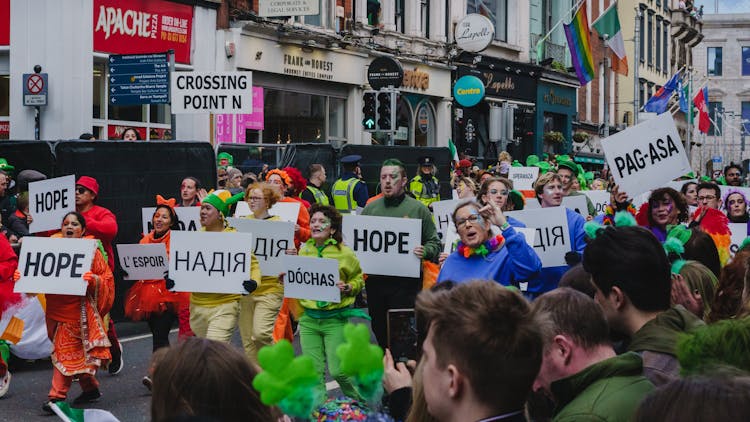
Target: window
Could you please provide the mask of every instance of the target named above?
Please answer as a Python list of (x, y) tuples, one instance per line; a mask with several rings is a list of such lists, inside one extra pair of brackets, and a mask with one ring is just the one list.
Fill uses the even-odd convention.
[(420, 16), (421, 32), (424, 38), (430, 38), (430, 27), (429, 22), (430, 4), (429, 6), (430, 0), (420, 0)]
[(103, 58), (95, 58), (93, 68), (93, 107), (92, 114), (94, 127), (91, 132), (99, 139), (119, 139), (121, 134), (126, 128), (134, 127), (142, 139), (172, 139), (171, 128), (171, 119), (170, 108), (168, 104), (114, 106), (109, 103), (109, 83), (107, 61)]
[(742, 76), (746, 76), (750, 75), (750, 47), (742, 47)]
[(467, 0), (467, 14), (476, 13), (486, 16), (492, 21), (495, 26), (495, 40), (507, 41), (507, 9), (507, 0)]
[(662, 49), (663, 66), (662, 69), (665, 74), (668, 74), (669, 72), (668, 51), (669, 39), (668, 34), (669, 22), (665, 21), (664, 20), (662, 30), (662, 40), (663, 44)]
[(338, 20), (336, 17), (336, 6), (340, 4), (343, 8), (343, 2), (339, 0), (318, 0), (319, 14), (315, 15), (296, 16), (293, 20), (308, 25), (321, 27), (338, 31), (340, 29)]
[(645, 62), (645, 33), (644, 35), (645, 29), (645, 10), (641, 8), (641, 13), (639, 21), (639, 26), (640, 30), (639, 37), (639, 52), (640, 62), (643, 63)]
[(378, 26), (380, 21), (380, 17), (381, 7), (379, 0), (367, 0), (367, 14), (368, 24), (374, 26)]
[(656, 23), (656, 34), (655, 55), (656, 69), (658, 72), (661, 68), (661, 32), (662, 34), (661, 27), (662, 21), (660, 17), (657, 16)]
[(741, 124), (742, 134), (746, 135), (750, 134), (750, 102), (744, 100), (741, 104), (741, 116), (742, 120)]
[(395, 0), (395, 23), (397, 32), (405, 33), (405, 0)]
[(712, 121), (708, 132), (708, 136), (720, 136), (722, 132), (722, 114), (723, 110), (722, 106), (722, 102), (708, 102), (708, 106), (709, 116)]
[[(722, 76), (722, 47), (707, 47), (707, 57), (708, 59), (707, 66), (708, 76)], [(744, 69), (744, 62), (743, 67)]]
[(264, 89), (264, 115), (265, 123), (263, 133), (263, 143), (327, 142), (331, 140), (344, 140), (346, 136), (345, 128), (346, 122), (346, 99), (340, 98), (272, 89)]
[(643, 83), (639, 83), (639, 104), (641, 108), (645, 103), (645, 92), (644, 85)]
[(647, 35), (647, 63), (649, 67), (653, 66), (653, 26), (654, 16), (652, 11), (648, 11)]

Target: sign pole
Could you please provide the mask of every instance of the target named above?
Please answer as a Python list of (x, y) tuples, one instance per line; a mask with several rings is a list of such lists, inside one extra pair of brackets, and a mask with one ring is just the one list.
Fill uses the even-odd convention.
[(40, 117), (41, 113), (40, 106), (35, 106), (35, 140), (40, 140)]
[[(170, 88), (170, 109), (171, 117), (170, 115), (171, 137), (170, 141), (176, 139), (176, 116), (173, 111), (172, 104), (172, 93)], [(175, 71), (175, 49), (168, 49), (169, 62), (169, 66), (170, 78)]]

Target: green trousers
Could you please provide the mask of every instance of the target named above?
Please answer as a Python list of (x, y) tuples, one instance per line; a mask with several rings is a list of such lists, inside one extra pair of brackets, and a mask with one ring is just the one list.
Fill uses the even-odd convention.
[(336, 380), (345, 396), (362, 401), (361, 396), (354, 385), (351, 378), (340, 373), (340, 361), (336, 353), (336, 348), (341, 344), (345, 343), (344, 326), (348, 321), (340, 318), (328, 318), (316, 319), (303, 314), (299, 321), (299, 330), (302, 353), (312, 358), (321, 380), (320, 386), (323, 396), (327, 396), (325, 385), (325, 366), (327, 361), (329, 374)]

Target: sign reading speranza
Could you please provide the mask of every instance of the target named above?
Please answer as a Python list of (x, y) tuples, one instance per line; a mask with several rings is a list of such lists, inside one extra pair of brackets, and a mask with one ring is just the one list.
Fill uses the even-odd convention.
[(116, 245), (120, 264), (122, 269), (127, 273), (123, 278), (126, 280), (143, 280), (162, 279), (168, 270), (168, 259), (164, 243), (156, 243), (154, 244), (120, 244)]
[(284, 284), (284, 297), (339, 303), (341, 301), (339, 289), (337, 285), (340, 279), (338, 261), (334, 259), (296, 256), (285, 256), (283, 260)]
[[(176, 207), (174, 209), (179, 221), (178, 224), (180, 231), (197, 231), (201, 227), (200, 222), (200, 207), (196, 206), (190, 207)], [(145, 235), (154, 229), (152, 219), (154, 213), (156, 209), (155, 207), (146, 207), (142, 209), (142, 230)]]
[(175, 291), (234, 294), (246, 293), (242, 285), (243, 281), (248, 280), (250, 276), (252, 235), (247, 233), (225, 232), (183, 232), (173, 231), (171, 235), (169, 262), (169, 275), (175, 282)]
[(512, 181), (515, 190), (533, 190), (533, 185), (539, 174), (539, 167), (510, 167), (508, 175), (508, 179)]
[(632, 196), (663, 185), (672, 180), (690, 172), (691, 168), (672, 116), (668, 113), (663, 113), (657, 117), (618, 133), (602, 140), (601, 143), (608, 165), (621, 192), (626, 192)]
[(359, 260), (363, 273), (372, 274), (408, 277), (420, 277), (420, 260), (413, 254), (412, 250), (421, 244), (421, 220), (417, 219), (371, 216), (345, 215), (343, 219), (343, 234), (344, 243), (353, 249)]
[(33, 293), (62, 294), (84, 296), (87, 288), (87, 282), (82, 279), (83, 275), (91, 269), (97, 241), (93, 239), (87, 239), (51, 238), (26, 236), (20, 249), (18, 270), (21, 274), (21, 278), (15, 283), (14, 292), (19, 293)]
[(241, 218), (228, 218), (229, 225), (238, 231), (244, 233), (251, 233), (254, 239), (253, 252), (259, 263), (262, 275), (269, 276), (276, 276), (283, 271), (283, 267), (282, 260), (284, 257), (286, 249), (294, 248), (294, 223), (282, 221), (271, 221)]
[(571, 250), (571, 242), (566, 214), (564, 207), (552, 207), (529, 210), (507, 212), (505, 216), (511, 216), (526, 224), (527, 227), (536, 229), (535, 241), (533, 247), (542, 262), (543, 267), (552, 267), (566, 265), (565, 258), (565, 254)]
[(181, 114), (218, 113), (229, 114), (245, 114), (252, 113), (252, 72), (173, 72), (170, 79), (171, 101), (171, 109), (174, 114)]
[(76, 210), (75, 205), (75, 176), (71, 175), (29, 183), (29, 211), (33, 219), (29, 227), (29, 232), (34, 233), (56, 229), (60, 229), (63, 218), (68, 213)]

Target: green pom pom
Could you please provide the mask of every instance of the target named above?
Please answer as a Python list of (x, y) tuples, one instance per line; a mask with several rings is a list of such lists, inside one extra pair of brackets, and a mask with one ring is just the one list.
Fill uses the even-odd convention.
[(638, 226), (635, 217), (630, 213), (626, 211), (620, 211), (615, 214), (614, 220), (617, 227), (627, 227)]
[(739, 250), (743, 250), (744, 249), (750, 245), (750, 237), (748, 237), (744, 239), (739, 248)]
[(584, 224), (584, 230), (586, 234), (590, 239), (594, 239), (597, 237), (598, 231), (598, 230), (603, 228), (604, 226), (594, 221), (589, 221)]
[(687, 261), (683, 259), (678, 259), (672, 264), (671, 269), (671, 273), (674, 274), (679, 274), (681, 270), (687, 263)]
[(678, 254), (680, 255), (684, 253), (684, 246), (678, 238), (672, 237), (671, 238), (667, 238), (663, 246), (665, 251), (667, 254), (672, 253)]
[(336, 353), (340, 360), (340, 370), (342, 374), (353, 377), (359, 391), (366, 400), (373, 400), (382, 392), (382, 377), (384, 372), (383, 359), (383, 350), (379, 347), (370, 343), (370, 332), (365, 324), (345, 324), (344, 329), (345, 343), (338, 346)]

